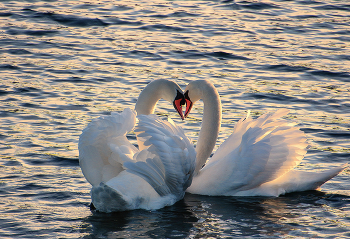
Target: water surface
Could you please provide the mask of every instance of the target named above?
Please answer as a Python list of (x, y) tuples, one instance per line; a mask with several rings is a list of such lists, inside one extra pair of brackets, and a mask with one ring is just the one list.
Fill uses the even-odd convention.
[[(310, 148), (299, 169), (317, 171), (350, 162), (350, 4), (346, 1), (319, 0), (231, 1), (94, 1), (7, 1), (0, 2), (0, 198), (0, 237), (5, 238), (128, 238), (146, 237), (150, 238), (255, 237), (313, 237), (350, 238), (350, 195), (349, 170), (329, 181), (318, 191), (290, 194), (276, 198), (208, 197), (187, 194), (183, 200), (172, 206), (156, 211), (135, 211), (106, 214), (90, 211), (90, 185), (82, 175), (78, 162), (78, 141), (80, 133), (92, 119), (134, 106), (140, 92), (148, 82), (157, 79), (172, 79), (184, 88), (191, 80), (206, 79), (212, 81), (219, 91), (223, 105), (223, 124), (217, 146), (232, 132), (233, 125), (250, 110), (253, 117), (282, 108), (291, 109), (288, 119), (297, 123), (307, 135)], [(159, 101), (156, 114), (172, 117), (196, 143), (203, 107), (201, 103), (195, 105), (190, 118), (183, 123), (167, 101)]]

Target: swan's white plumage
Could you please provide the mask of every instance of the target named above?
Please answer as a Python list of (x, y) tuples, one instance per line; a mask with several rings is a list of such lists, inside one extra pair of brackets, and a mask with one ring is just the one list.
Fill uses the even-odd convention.
[[(196, 152), (181, 128), (176, 126), (171, 119), (164, 121), (152, 114), (158, 101), (163, 98), (171, 103), (182, 118), (183, 117), (181, 105), (184, 96), (180, 87), (172, 81), (160, 79), (151, 82), (142, 90), (135, 106), (135, 111), (127, 109), (120, 113), (113, 113), (109, 116), (104, 116), (94, 120), (84, 129), (79, 141), (79, 162), (84, 175), (92, 185), (91, 195), (94, 206), (100, 211), (106, 212), (139, 209), (158, 209), (174, 203), (182, 198), (186, 189), (191, 183), (194, 171)], [(128, 141), (126, 134), (134, 129), (136, 133), (138, 144), (138, 149)], [(139, 121), (136, 125), (137, 117)]]
[[(126, 108), (122, 113), (113, 113), (109, 116), (104, 116), (92, 121), (83, 132), (79, 141), (80, 165), (84, 175), (93, 186), (91, 193), (94, 206), (99, 210), (106, 212), (136, 209), (140, 208), (149, 210), (161, 208), (167, 205), (171, 205), (182, 198), (186, 189), (190, 185), (195, 165), (195, 150), (181, 128), (176, 126), (170, 121), (163, 121), (155, 115), (138, 115), (139, 122), (135, 127), (136, 117), (136, 112)], [(139, 141), (143, 142), (144, 148), (140, 151), (127, 140), (126, 134), (134, 128)]]
[(135, 130), (135, 132), (140, 141), (146, 146), (148, 155), (146, 160), (136, 158), (136, 163), (130, 162), (124, 164), (128, 171), (143, 178), (156, 190), (159, 195), (164, 196), (170, 194), (176, 195), (177, 197), (182, 198), (185, 191), (191, 182), (194, 169), (196, 153), (194, 148), (191, 143), (185, 135), (181, 127), (176, 126), (171, 119), (167, 122), (159, 119), (156, 115), (142, 115), (138, 116), (140, 121)]
[(234, 128), (233, 133), (220, 147), (194, 180), (192, 185), (187, 191), (198, 194), (200, 189), (202, 195), (204, 190), (209, 195), (232, 195), (256, 188), (267, 182), (272, 181), (281, 176), (296, 166), (302, 159), (306, 152), (305, 147), (307, 146), (304, 133), (280, 117), (288, 113), (288, 110), (280, 110), (273, 114), (266, 114), (255, 120), (249, 118), (241, 119)]
[[(121, 113), (113, 113), (109, 116), (103, 116), (90, 122), (88, 126), (83, 131), (79, 141), (79, 163), (85, 177), (93, 186), (97, 186), (102, 182), (106, 182), (117, 175), (124, 170), (122, 164), (126, 161), (131, 159), (126, 157), (128, 155), (132, 158), (134, 153), (138, 151), (136, 147), (132, 145), (126, 137), (127, 133), (132, 130), (136, 122), (136, 113), (130, 109), (126, 109)], [(128, 154), (124, 154), (123, 152), (128, 152)]]
[[(281, 118), (290, 112), (285, 109), (281, 109), (272, 114), (265, 114), (254, 120), (248, 117), (241, 119), (235, 126), (232, 134), (219, 148), (212, 157), (208, 159), (206, 163), (195, 176), (191, 185), (186, 191), (192, 193), (206, 195), (249, 196), (278, 196), (285, 193), (316, 189), (328, 180), (335, 176), (348, 166), (344, 165), (324, 172), (305, 172), (292, 169), (298, 165), (306, 153), (307, 144), (305, 134), (291, 123)], [(197, 81), (188, 85), (185, 91), (189, 90), (188, 94), (191, 99), (191, 91), (195, 91), (194, 95), (197, 101), (200, 95), (203, 99), (204, 105), (203, 122), (206, 120), (207, 125), (217, 125), (217, 117), (210, 115), (217, 115), (217, 112), (211, 112), (212, 107), (206, 107), (206, 97), (212, 104), (217, 101), (218, 109), (221, 110), (219, 96), (217, 92), (210, 82), (206, 81)], [(198, 159), (198, 152), (202, 151), (208, 145), (212, 145), (213, 138), (208, 138), (209, 135), (201, 132), (210, 131), (215, 136), (215, 130), (219, 131), (219, 127), (214, 127), (208, 128), (203, 123), (197, 146), (197, 165), (203, 165), (198, 162), (204, 162), (210, 155), (200, 155), (203, 157)], [(207, 136), (201, 138), (201, 134)], [(203, 92), (198, 93), (199, 90)]]

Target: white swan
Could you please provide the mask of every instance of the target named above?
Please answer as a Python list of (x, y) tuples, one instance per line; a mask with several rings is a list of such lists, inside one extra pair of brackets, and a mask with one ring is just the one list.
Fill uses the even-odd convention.
[[(144, 209), (148, 210), (157, 209), (170, 205), (183, 198), (186, 189), (191, 183), (195, 165), (195, 150), (181, 128), (176, 126), (172, 120), (166, 121), (161, 120), (155, 115), (147, 115), (153, 113), (156, 103), (162, 98), (172, 103), (179, 114), (183, 119), (182, 108), (184, 98), (182, 91), (176, 83), (166, 80), (156, 80), (147, 85), (140, 95), (136, 104), (135, 111), (127, 108), (121, 113), (113, 113), (109, 116), (104, 116), (94, 120), (84, 129), (79, 141), (79, 164), (86, 179), (92, 186), (91, 195), (93, 204), (97, 210), (104, 212), (120, 211), (138, 209)], [(139, 145), (138, 149), (130, 143), (125, 135), (134, 128)], [(135, 127), (137, 111), (139, 122)]]
[(292, 124), (280, 118), (289, 112), (282, 109), (272, 114), (265, 114), (254, 120), (248, 117), (243, 118), (235, 125), (232, 135), (223, 143), (212, 157), (206, 162), (216, 143), (221, 121), (221, 104), (217, 90), (209, 81), (199, 80), (190, 83), (185, 89), (186, 107), (185, 118), (188, 115), (194, 102), (202, 98), (204, 105), (202, 126), (196, 148), (197, 155), (195, 173), (191, 186), (187, 189), (188, 193), (207, 195), (248, 196), (277, 196), (291, 192), (317, 189), (324, 183), (345, 169), (346, 165), (340, 166), (324, 172), (306, 172), (292, 169), (305, 157), (307, 143), (304, 133)]

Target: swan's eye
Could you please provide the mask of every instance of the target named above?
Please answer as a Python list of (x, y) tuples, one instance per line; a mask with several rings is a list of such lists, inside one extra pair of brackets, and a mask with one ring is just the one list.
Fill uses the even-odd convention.
[(187, 117), (190, 112), (193, 105), (193, 103), (190, 99), (188, 95), (188, 92), (190, 91), (186, 91), (184, 95), (186, 103), (186, 109), (184, 117)]

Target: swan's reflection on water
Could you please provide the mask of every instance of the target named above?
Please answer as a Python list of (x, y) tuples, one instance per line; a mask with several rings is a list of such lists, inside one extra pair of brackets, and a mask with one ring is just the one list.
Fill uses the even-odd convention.
[[(271, 238), (272, 237), (280, 237), (284, 235), (302, 237), (325, 236), (322, 231), (326, 225), (330, 224), (330, 221), (324, 222), (325, 211), (325, 207), (329, 207), (326, 213), (331, 214), (338, 218), (332, 224), (333, 229), (332, 233), (345, 233), (349, 225), (347, 218), (344, 214), (342, 220), (339, 220), (339, 214), (350, 205), (350, 197), (345, 195), (327, 194), (320, 191), (305, 191), (277, 197), (209, 197), (187, 194), (184, 200), (186, 204), (190, 207), (198, 220), (194, 225), (191, 234), (199, 238), (206, 237), (216, 237), (224, 235), (230, 237), (250, 237), (254, 236)], [(311, 211), (316, 213), (310, 218)]]
[[(285, 235), (301, 237), (320, 236), (321, 232), (316, 232), (320, 225), (315, 219), (320, 218), (325, 211), (324, 207), (328, 206), (332, 208), (328, 213), (336, 213), (345, 207), (349, 207), (350, 196), (328, 194), (318, 191), (307, 192), (290, 194), (276, 198), (260, 197), (214, 197), (186, 194), (184, 199), (172, 206), (154, 211), (137, 210), (133, 211), (112, 213), (108, 214), (95, 212), (83, 220), (81, 227), (81, 233), (86, 235), (82, 238), (127, 238), (188, 238), (249, 237), (255, 236), (262, 237), (280, 237)], [(312, 210), (316, 212), (313, 218), (309, 217), (308, 210)], [(338, 225), (336, 233), (345, 233)]]
[(308, 236), (308, 234), (303, 234), (301, 229), (303, 225), (298, 225), (298, 220), (300, 207), (323, 207), (317, 202), (325, 196), (325, 194), (317, 191), (302, 193), (275, 198), (253, 197), (214, 197), (186, 194), (185, 198), (174, 205), (169, 207), (154, 211), (137, 210), (124, 212), (106, 213), (100, 213), (93, 210), (91, 215), (84, 219), (81, 226), (81, 233), (86, 235), (82, 238), (98, 238), (102, 237), (113, 238), (123, 238), (127, 237), (134, 238), (142, 237), (153, 238), (193, 238), (227, 236), (235, 237), (244, 236), (255, 236), (270, 237), (288, 235), (293, 235), (293, 231), (298, 230), (296, 234), (299, 236)]
[(289, 233), (292, 229), (292, 227), (284, 226), (279, 222), (280, 218), (289, 213), (285, 203), (279, 198), (253, 197), (209, 197), (193, 195), (189, 194), (185, 199), (186, 203), (192, 206), (194, 212), (199, 221), (194, 226), (193, 233), (198, 237), (217, 237), (218, 235), (235, 236), (261, 236), (284, 235)]
[(96, 238), (100, 237), (115, 238), (137, 238), (141, 237), (152, 238), (185, 238), (189, 236), (194, 224), (198, 220), (185, 202), (182, 200), (175, 204), (175, 205), (154, 211), (138, 210), (123, 212), (117, 212), (108, 214), (104, 213), (94, 212), (90, 216), (83, 220), (81, 233), (88, 234), (83, 238)]

